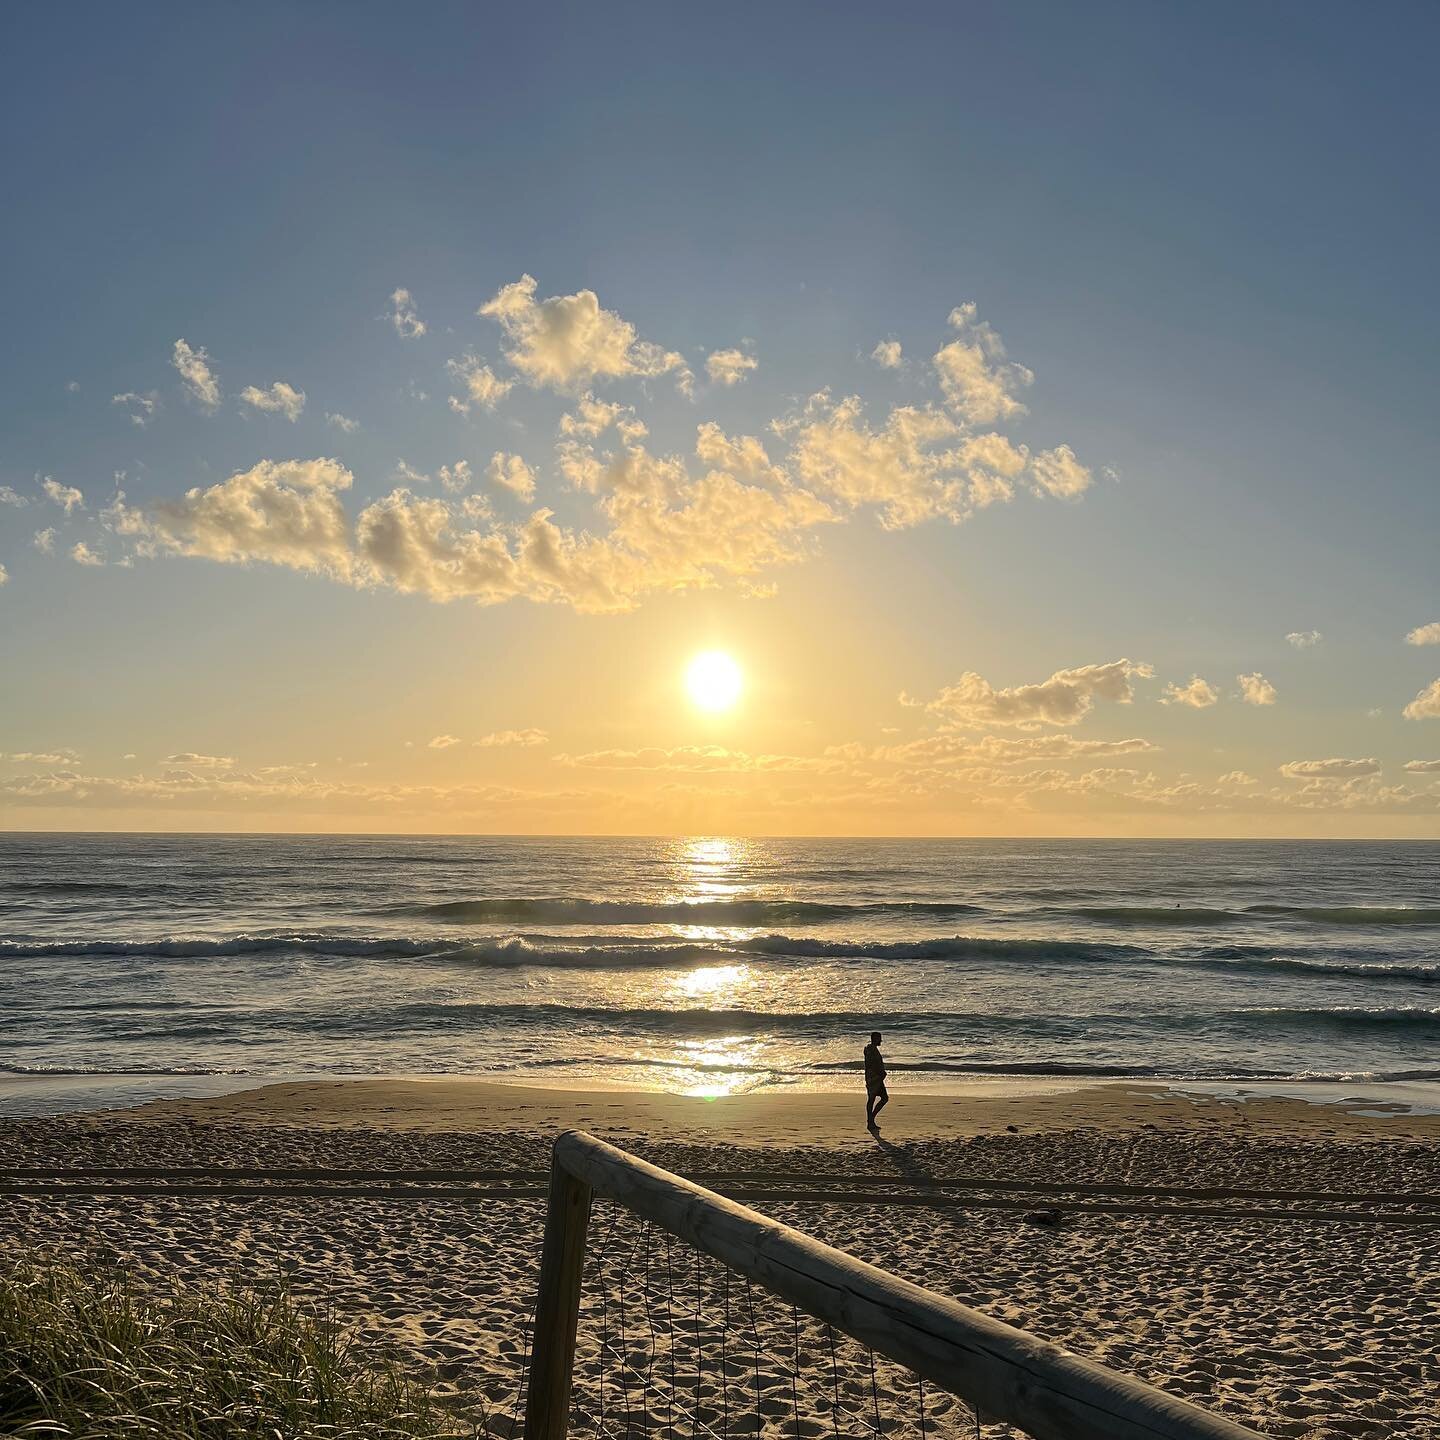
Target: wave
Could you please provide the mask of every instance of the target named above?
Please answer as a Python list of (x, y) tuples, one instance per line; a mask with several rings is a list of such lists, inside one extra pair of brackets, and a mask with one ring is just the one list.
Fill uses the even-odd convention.
[(11, 1063), (0, 1063), (0, 1073), (19, 1076), (94, 1077), (148, 1077), (171, 1076), (175, 1077), (242, 1076), (258, 1073), (247, 1070), (231, 1068), (140, 1066), (133, 1067), (93, 1066), (27, 1065)]
[(847, 903), (775, 899), (699, 901), (621, 901), (553, 897), (549, 898), (499, 898), (445, 901), (413, 906), (390, 907), (378, 913), (423, 917), (453, 923), (513, 922), (627, 924), (762, 925), (777, 923), (823, 923), (855, 917), (941, 917), (983, 913), (983, 906), (956, 902), (900, 901)]
[(909, 961), (998, 963), (1182, 966), (1234, 974), (1292, 973), (1320, 980), (1333, 979), (1381, 983), (1440, 984), (1440, 962), (1372, 962), (1277, 952), (1269, 946), (1231, 945), (1165, 951), (1115, 942), (954, 935), (902, 941), (835, 939), (777, 933), (702, 941), (621, 934), (515, 935), (469, 940), (440, 935), (362, 936), (304, 931), (292, 934), (244, 933), (221, 937), (169, 936), (146, 939), (75, 938), (0, 941), (0, 958), (86, 957), (176, 960), (294, 955), (337, 959), (374, 959), (492, 968), (608, 969), (683, 968), (742, 962), (818, 959), (862, 962)]
[(1175, 906), (1086, 906), (1067, 908), (1062, 913), (1081, 919), (1118, 925), (1163, 926), (1218, 925), (1245, 922), (1256, 917), (1293, 920), (1325, 925), (1348, 926), (1440, 926), (1440, 909), (1421, 907), (1364, 907), (1360, 906), (1318, 907), (1277, 904), (1257, 904), (1235, 911), (1220, 908)]
[(1423, 926), (1440, 925), (1440, 908), (1410, 907), (1309, 907), (1274, 904), (1247, 906), (1244, 914), (1290, 917), (1323, 924), (1369, 926)]
[(1373, 1008), (1356, 1006), (1316, 1007), (1278, 1007), (1251, 1007), (1227, 1013), (1241, 1024), (1278, 1025), (1298, 1028), (1365, 1029), (1407, 1029), (1440, 1031), (1440, 1009), (1414, 1006)]

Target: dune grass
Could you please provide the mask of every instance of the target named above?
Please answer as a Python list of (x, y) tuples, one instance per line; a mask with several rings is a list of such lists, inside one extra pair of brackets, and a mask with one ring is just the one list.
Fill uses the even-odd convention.
[(85, 1440), (124, 1436), (176, 1440), (230, 1440), (230, 1436), (382, 1440), (474, 1436), (477, 1429), (438, 1403), (425, 1388), (393, 1365), (361, 1354), (334, 1320), (302, 1309), (280, 1285), (270, 1289), (178, 1290), (159, 1295), (140, 1289), (121, 1271), (45, 1259), (0, 1266), (0, 1434)]

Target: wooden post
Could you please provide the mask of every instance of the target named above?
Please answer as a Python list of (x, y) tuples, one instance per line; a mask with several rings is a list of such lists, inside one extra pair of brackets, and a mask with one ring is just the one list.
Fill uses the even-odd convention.
[(547, 1215), (527, 1391), (524, 1432), (525, 1440), (566, 1440), (582, 1280), (592, 1187), (563, 1168), (557, 1156), (552, 1162)]

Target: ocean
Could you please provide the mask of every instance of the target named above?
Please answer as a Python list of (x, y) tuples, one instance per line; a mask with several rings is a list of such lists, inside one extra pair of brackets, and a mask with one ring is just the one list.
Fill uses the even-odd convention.
[(893, 1087), (940, 1089), (969, 1076), (1172, 1077), (1203, 1081), (1440, 1079), (1440, 846), (1430, 843), (999, 840), (809, 840), (7, 834), (0, 834), (0, 1076), (169, 1077), (169, 1093), (204, 1088), (203, 1077), (462, 1074), (558, 1086), (608, 1085), (716, 1095), (772, 1087), (857, 1087), (867, 1033), (881, 1029)]

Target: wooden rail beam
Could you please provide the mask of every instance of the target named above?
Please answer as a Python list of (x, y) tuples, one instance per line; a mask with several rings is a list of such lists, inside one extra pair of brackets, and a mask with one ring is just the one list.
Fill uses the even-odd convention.
[(861, 1261), (676, 1175), (644, 1162), (584, 1132), (570, 1131), (556, 1139), (527, 1413), (526, 1440), (565, 1440), (585, 1229), (592, 1193), (612, 1199), (846, 1334), (962, 1398), (990, 1419), (1013, 1424), (1037, 1440), (1261, 1440), (1257, 1433)]

